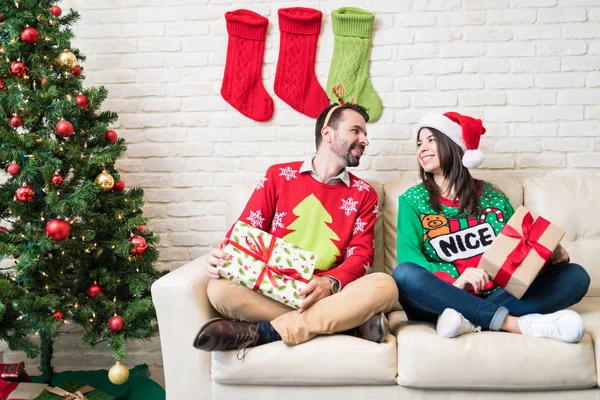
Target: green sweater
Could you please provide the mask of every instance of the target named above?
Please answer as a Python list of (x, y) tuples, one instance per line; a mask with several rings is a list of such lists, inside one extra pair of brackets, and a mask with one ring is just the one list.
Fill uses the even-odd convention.
[[(441, 209), (439, 214), (432, 208), (429, 201), (430, 197), (424, 183), (412, 187), (399, 197), (397, 251), (398, 263), (412, 262), (426, 269), (444, 281), (453, 283), (466, 268), (478, 266), (481, 256), (513, 214), (514, 210), (507, 197), (493, 185), (483, 181), (483, 186), (479, 201), (483, 211), (480, 215), (468, 216), (464, 213), (459, 213), (459, 203), (440, 197)], [(483, 294), (489, 294), (495, 287), (491, 282), (485, 288)]]

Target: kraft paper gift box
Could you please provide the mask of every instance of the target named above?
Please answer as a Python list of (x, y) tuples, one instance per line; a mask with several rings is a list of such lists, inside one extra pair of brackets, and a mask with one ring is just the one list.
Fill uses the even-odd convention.
[(482, 256), (478, 268), (485, 269), (495, 283), (517, 298), (521, 298), (527, 290), (562, 239), (565, 233), (562, 229), (551, 223), (547, 220), (532, 213), (524, 207), (520, 206)]
[(113, 400), (117, 399), (113, 396), (89, 386), (83, 384), (77, 380), (72, 379), (56, 387), (47, 387), (41, 395), (35, 398), (35, 400), (58, 400), (68, 398), (80, 399), (84, 398), (88, 400)]
[(317, 255), (269, 234), (239, 220), (234, 226), (228, 242), (222, 250), (230, 257), (224, 266), (218, 266), (220, 274), (224, 278), (232, 280), (295, 309), (299, 308), (304, 299), (297, 292), (306, 286), (312, 277), (317, 259)]

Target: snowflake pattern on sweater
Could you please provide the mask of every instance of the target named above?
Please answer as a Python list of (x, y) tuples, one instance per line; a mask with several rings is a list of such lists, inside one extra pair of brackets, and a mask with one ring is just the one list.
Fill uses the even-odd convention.
[(325, 275), (333, 277), (340, 281), (342, 287), (369, 272), (373, 263), (374, 249), (374, 227), (377, 216), (377, 194), (372, 186), (350, 173), (350, 188), (343, 181), (335, 184), (325, 184), (314, 179), (309, 172), (300, 172), (302, 161), (272, 165), (258, 184), (239, 219), (318, 255), (315, 275)]
[[(507, 197), (496, 187), (486, 182), (482, 182), (483, 187), (478, 201), (483, 211), (480, 215), (469, 216), (464, 213), (459, 213), (459, 204), (440, 197), (441, 209), (439, 213), (430, 206), (429, 193), (422, 183), (409, 189), (399, 198), (398, 219), (397, 229), (398, 233), (397, 247), (398, 263), (412, 262), (423, 267), (444, 281), (452, 283), (468, 268), (478, 266), (481, 256), (513, 214), (514, 210)], [(492, 282), (485, 287), (484, 295), (491, 293), (495, 288)]]

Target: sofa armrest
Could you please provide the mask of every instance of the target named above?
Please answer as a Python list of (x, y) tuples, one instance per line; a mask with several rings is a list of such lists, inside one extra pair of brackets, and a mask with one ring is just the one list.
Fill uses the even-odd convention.
[(168, 400), (201, 398), (210, 400), (212, 396), (212, 383), (210, 373), (210, 353), (204, 352), (194, 349), (192, 343), (201, 326), (210, 319), (219, 316), (210, 304), (207, 297), (207, 285), (210, 279), (206, 273), (206, 256), (202, 256), (158, 279), (152, 286), (152, 297), (156, 311), (159, 328), (166, 388)]

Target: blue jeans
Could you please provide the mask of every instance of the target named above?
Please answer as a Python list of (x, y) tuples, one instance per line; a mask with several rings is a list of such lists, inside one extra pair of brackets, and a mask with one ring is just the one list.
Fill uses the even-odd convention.
[(499, 289), (486, 297), (475, 296), (438, 278), (424, 268), (416, 264), (408, 262), (397, 266), (392, 275), (399, 289), (399, 300), (409, 319), (436, 323), (439, 315), (447, 308), (455, 309), (474, 324), (488, 330), (499, 330), (507, 315), (518, 316), (534, 313), (550, 313), (570, 307), (580, 301), (587, 292), (590, 284), (590, 277), (583, 267), (573, 263), (552, 265), (542, 270), (521, 299), (516, 298), (504, 290)]

